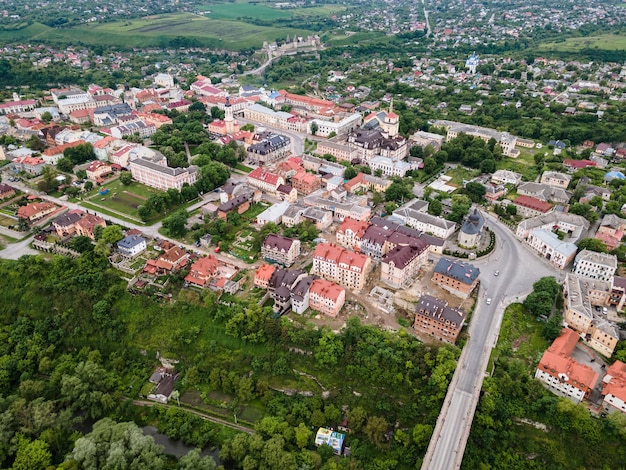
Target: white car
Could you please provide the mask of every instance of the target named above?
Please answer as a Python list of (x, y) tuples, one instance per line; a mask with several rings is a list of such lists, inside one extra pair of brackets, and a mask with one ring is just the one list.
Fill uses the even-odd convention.
[(498, 276), (499, 275), (499, 271), (497, 269), (494, 273), (494, 276)]
[(489, 305), (491, 304), (491, 300), (493, 299), (489, 298), (486, 300), (486, 304)]

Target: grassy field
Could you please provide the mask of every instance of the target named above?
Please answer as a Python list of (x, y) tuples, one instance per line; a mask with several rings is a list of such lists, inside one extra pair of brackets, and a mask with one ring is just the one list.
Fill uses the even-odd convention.
[(272, 20), (282, 18), (288, 19), (292, 16), (287, 10), (276, 9), (262, 4), (238, 3), (229, 3), (227, 4), (211, 4), (201, 7), (201, 10), (207, 11), (206, 16), (210, 18), (234, 20), (242, 17), (246, 17), (264, 20)]
[(102, 44), (109, 46), (132, 47), (141, 47), (167, 45), (168, 41), (180, 37), (193, 39), (203, 46), (235, 50), (253, 47), (260, 47), (265, 40), (271, 41), (289, 36), (300, 35), (306, 36), (313, 32), (305, 29), (258, 26), (247, 23), (225, 19), (218, 19), (187, 13), (161, 15), (139, 19), (113, 22), (102, 24), (87, 24), (69, 29), (55, 29), (36, 23), (23, 28), (9, 31), (0, 31), (0, 40), (21, 40), (26, 39), (38, 41), (67, 43)]
[[(142, 185), (135, 183), (128, 186), (122, 185), (118, 178), (110, 183), (92, 191), (87, 199), (90, 204), (99, 208), (109, 209), (114, 216), (116, 211), (127, 215), (133, 219), (139, 219), (138, 207), (143, 204), (150, 195), (154, 193), (161, 193), (161, 191)], [(102, 189), (108, 189), (109, 193), (105, 195), (100, 195), (98, 191)]]
[(583, 37), (569, 38), (562, 42), (553, 42), (543, 43), (538, 46), (537, 51), (577, 52), (583, 49), (621, 50), (626, 50), (626, 37), (621, 35), (611, 34), (602, 34), (604, 35)]

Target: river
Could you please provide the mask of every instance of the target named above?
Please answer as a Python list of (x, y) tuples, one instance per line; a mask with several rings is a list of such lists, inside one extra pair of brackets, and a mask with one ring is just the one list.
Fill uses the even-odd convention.
[[(187, 454), (189, 451), (194, 449), (195, 447), (184, 444), (181, 440), (175, 440), (162, 433), (159, 433), (157, 428), (153, 426), (145, 426), (141, 428), (144, 434), (153, 437), (156, 443), (164, 447), (164, 453), (175, 456), (175, 457), (179, 458)], [(212, 456), (218, 466), (222, 464), (221, 463), (218, 457), (219, 450), (214, 450), (212, 451), (210, 447), (206, 447), (201, 453), (202, 456)]]

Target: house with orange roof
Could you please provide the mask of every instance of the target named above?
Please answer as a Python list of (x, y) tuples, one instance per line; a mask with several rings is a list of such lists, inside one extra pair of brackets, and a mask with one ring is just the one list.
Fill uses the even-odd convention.
[(42, 154), (42, 159), (47, 163), (51, 165), (56, 165), (63, 156), (66, 149), (73, 148), (86, 143), (85, 140), (80, 139), (75, 141), (49, 148), (45, 150)]
[(156, 260), (156, 265), (160, 274), (167, 274), (177, 271), (186, 265), (190, 255), (183, 249), (173, 245), (172, 247), (163, 252)]
[(365, 284), (371, 265), (371, 261), (369, 257), (362, 254), (349, 251), (334, 244), (323, 243), (317, 245), (313, 255), (313, 265), (310, 273), (355, 290), (361, 290)]
[(93, 144), (93, 150), (95, 155), (97, 159), (105, 161), (109, 159), (109, 157), (115, 150), (120, 148), (127, 144), (126, 141), (121, 140), (111, 136), (107, 136)]
[(189, 273), (185, 278), (185, 282), (202, 287), (207, 287), (211, 279), (218, 275), (219, 269), (219, 262), (212, 254), (197, 260), (191, 265)]
[(78, 124), (83, 124), (92, 123), (94, 111), (92, 107), (87, 109), (81, 109), (70, 112), (69, 116), (69, 120), (73, 123)]
[(43, 202), (39, 203), (34, 203), (28, 204), (19, 208), (17, 212), (17, 217), (21, 219), (27, 220), (29, 222), (33, 222), (38, 220), (54, 212), (58, 209), (56, 205), (52, 203), (48, 202)]
[(360, 248), (362, 240), (366, 230), (371, 224), (366, 221), (355, 220), (347, 216), (338, 228), (336, 232), (336, 238), (337, 242), (351, 249)]
[(89, 163), (85, 169), (88, 179), (98, 182), (102, 182), (104, 177), (109, 175), (113, 173), (112, 167), (107, 163), (100, 160), (96, 160)]
[(254, 285), (257, 287), (267, 289), (269, 288), (269, 282), (277, 268), (273, 265), (268, 264), (264, 263), (256, 270), (254, 280)]
[(601, 394), (603, 397), (603, 410), (608, 413), (618, 411), (626, 414), (626, 364), (618, 360), (609, 367), (603, 380), (604, 386)]
[(41, 174), (46, 163), (44, 160), (38, 157), (22, 156), (14, 159), (11, 164), (14, 172), (19, 173), (24, 172), (33, 175), (39, 175)]
[(312, 283), (309, 289), (309, 308), (319, 311), (335, 319), (345, 303), (346, 292), (344, 288), (332, 282), (322, 279), (315, 279)]
[(90, 214), (87, 214), (77, 221), (75, 225), (77, 235), (81, 236), (85, 236), (95, 240), (95, 236), (94, 232), (96, 225), (106, 229), (106, 222), (102, 217)]
[(278, 186), (284, 184), (284, 179), (276, 174), (265, 171), (263, 168), (259, 167), (248, 174), (247, 179), (248, 184), (265, 192), (276, 193)]
[(321, 188), (322, 178), (318, 175), (314, 175), (303, 170), (294, 175), (291, 179), (291, 183), (298, 193), (304, 195), (308, 195), (316, 191)]
[(577, 404), (588, 397), (598, 382), (599, 376), (591, 367), (579, 363), (571, 356), (579, 339), (579, 334), (568, 328), (563, 328), (560, 335), (544, 353), (536, 369), (535, 378), (541, 381), (543, 385), (556, 395), (562, 396), (570, 399)]

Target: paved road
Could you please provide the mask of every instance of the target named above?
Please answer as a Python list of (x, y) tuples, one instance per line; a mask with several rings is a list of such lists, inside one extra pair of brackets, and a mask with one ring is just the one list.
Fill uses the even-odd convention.
[[(520, 299), (532, 290), (532, 284), (542, 276), (560, 276), (558, 272), (523, 246), (515, 238), (509, 229), (496, 222), (493, 218), (487, 215), (487, 224), (497, 235), (497, 247), (488, 258), (472, 263), (481, 269), (481, 282), (478, 299), (469, 328), (469, 339), (462, 353), (455, 373), (449, 388), (427, 452), (422, 466), (422, 470), (452, 470), (460, 467), (491, 350), (496, 343), (506, 305)], [(494, 276), (496, 270), (501, 274)], [(487, 299), (491, 300), (487, 306)]]
[[(146, 226), (142, 224), (129, 222), (110, 215), (99, 212), (92, 209), (87, 209), (77, 204), (47, 195), (40, 195), (41, 199), (48, 200), (57, 204), (65, 206), (71, 209), (79, 209), (102, 217), (108, 221), (132, 229), (136, 229), (153, 238), (158, 238), (168, 240), (177, 245), (182, 246), (191, 251), (203, 251), (201, 248), (183, 243), (177, 240), (166, 237), (159, 233), (162, 223), (158, 222), (150, 226)], [(40, 252), (32, 249), (28, 246), (32, 241), (32, 237), (17, 243), (9, 245), (5, 250), (0, 251), (0, 258), (9, 259), (17, 259), (23, 255), (28, 254), (39, 254)], [(236, 266), (240, 269), (249, 269), (255, 266), (246, 263), (239, 259), (229, 254), (223, 253), (212, 253), (219, 259), (225, 262)], [(192, 211), (206, 204), (207, 202), (216, 198), (217, 193), (207, 193), (197, 202), (188, 208), (188, 211)], [(38, 192), (27, 186), (22, 182), (12, 182), (11, 185), (31, 194), (38, 194)]]
[(282, 56), (279, 54), (273, 55), (272, 50), (268, 50), (268, 59), (261, 65), (255, 69), (242, 73), (241, 76), (252, 75), (262, 75), (267, 67), (275, 60)]

